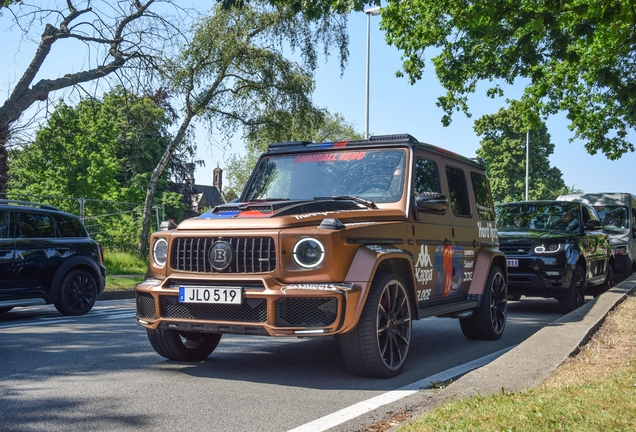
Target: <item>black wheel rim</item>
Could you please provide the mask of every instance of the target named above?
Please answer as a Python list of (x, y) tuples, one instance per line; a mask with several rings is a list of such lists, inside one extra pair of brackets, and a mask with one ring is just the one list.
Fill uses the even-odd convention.
[(402, 284), (397, 281), (393, 280), (386, 285), (382, 293), (378, 307), (377, 320), (377, 334), (380, 353), (383, 361), (387, 368), (394, 370), (399, 369), (405, 361), (409, 347), (411, 335), (411, 314), (407, 294)]
[(67, 290), (67, 302), (70, 308), (79, 311), (83, 310), (92, 305), (95, 297), (96, 288), (92, 278), (86, 275), (78, 274), (70, 281)]
[(583, 294), (585, 278), (582, 271), (577, 271), (575, 277), (575, 285), (574, 290), (575, 288), (576, 304), (577, 308), (584, 304), (584, 292)]
[(507, 301), (506, 284), (503, 275), (500, 273), (496, 273), (492, 281), (490, 307), (492, 327), (498, 334), (502, 332), (505, 326), (507, 314)]

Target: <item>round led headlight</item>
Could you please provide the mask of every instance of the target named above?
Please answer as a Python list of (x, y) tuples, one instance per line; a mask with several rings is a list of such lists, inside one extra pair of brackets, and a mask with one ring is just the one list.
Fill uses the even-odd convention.
[(157, 238), (153, 246), (153, 259), (156, 265), (160, 266), (164, 266), (166, 262), (167, 258), (167, 252), (168, 246), (167, 241), (163, 238)]
[(324, 260), (325, 252), (323, 245), (317, 240), (313, 238), (303, 238), (297, 242), (294, 246), (292, 253), (295, 263), (304, 268), (313, 268), (319, 265)]

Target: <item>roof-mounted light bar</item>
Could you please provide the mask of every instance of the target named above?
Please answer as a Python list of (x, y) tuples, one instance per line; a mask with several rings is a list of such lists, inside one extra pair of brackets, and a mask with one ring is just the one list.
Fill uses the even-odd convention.
[(294, 141), (292, 142), (286, 142), (270, 143), (268, 146), (268, 150), (273, 149), (287, 148), (296, 147), (303, 147), (313, 143), (306, 141)]
[(390, 135), (383, 135), (371, 136), (368, 141), (393, 141), (406, 142), (416, 144), (420, 142), (417, 139), (409, 134), (394, 134)]

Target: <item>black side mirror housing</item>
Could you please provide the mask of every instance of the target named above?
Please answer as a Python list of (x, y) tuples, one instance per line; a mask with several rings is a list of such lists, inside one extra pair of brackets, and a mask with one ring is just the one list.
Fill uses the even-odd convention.
[(593, 220), (591, 219), (586, 222), (585, 227), (586, 230), (595, 230), (600, 229), (601, 225), (601, 222), (597, 220)]
[(438, 213), (442, 213), (446, 211), (449, 205), (449, 200), (445, 195), (438, 193), (434, 193), (431, 192), (427, 193), (423, 193), (419, 195), (415, 198), (415, 203), (417, 211)]

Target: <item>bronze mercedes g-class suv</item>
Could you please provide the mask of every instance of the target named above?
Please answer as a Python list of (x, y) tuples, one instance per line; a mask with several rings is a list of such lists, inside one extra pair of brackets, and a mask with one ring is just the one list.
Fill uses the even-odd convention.
[(372, 377), (393, 377), (404, 367), (412, 340), (412, 321), (433, 316), (459, 318), (461, 329), (468, 338), (494, 340), (503, 335), (507, 314), (507, 280), (505, 255), (499, 251), (494, 210), (484, 164), (418, 141), (410, 135), (390, 135), (359, 141), (320, 143), (297, 142), (273, 143), (259, 160), (238, 202), (221, 205), (195, 218), (152, 234), (150, 265), (146, 279), (136, 287), (137, 323), (145, 327), (152, 347), (167, 359), (191, 361), (204, 359), (214, 351), (224, 333), (271, 336), (314, 337), (337, 336), (346, 366), (355, 373)]

